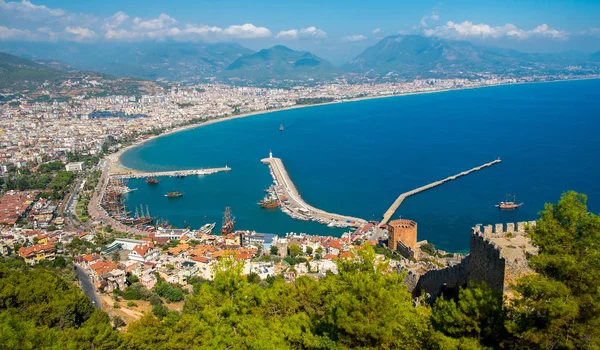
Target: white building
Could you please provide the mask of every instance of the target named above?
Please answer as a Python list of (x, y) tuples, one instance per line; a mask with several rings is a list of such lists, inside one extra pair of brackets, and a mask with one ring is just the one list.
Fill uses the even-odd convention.
[(151, 247), (147, 244), (142, 245), (136, 245), (133, 249), (128, 255), (128, 259), (130, 260), (142, 262), (147, 262), (155, 259), (159, 256), (159, 251)]
[(65, 165), (65, 169), (68, 171), (72, 171), (76, 172), (81, 171), (83, 170), (84, 162), (72, 162)]

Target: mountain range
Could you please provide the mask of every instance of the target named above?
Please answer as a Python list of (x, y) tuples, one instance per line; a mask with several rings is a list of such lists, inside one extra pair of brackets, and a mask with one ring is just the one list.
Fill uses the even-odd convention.
[(600, 52), (591, 55), (577, 52), (569, 52), (557, 54), (534, 54), (505, 49), (478, 46), (466, 41), (455, 41), (417, 35), (396, 35), (386, 37), (341, 67), (336, 67), (327, 61), (309, 52), (298, 51), (279, 45), (256, 52), (235, 43), (201, 43), (157, 42), (110, 44), (86, 44), (69, 42), (47, 43), (32, 43), (6, 42), (0, 43), (0, 50), (31, 59), (62, 70), (90, 70), (117, 76), (128, 76), (152, 80), (164, 80), (196, 83), (216, 80), (232, 82), (257, 83), (275, 80), (326, 80), (339, 76), (363, 76), (385, 78), (467, 77), (485, 73), (523, 75), (556, 73), (574, 69), (581, 73), (599, 72)]

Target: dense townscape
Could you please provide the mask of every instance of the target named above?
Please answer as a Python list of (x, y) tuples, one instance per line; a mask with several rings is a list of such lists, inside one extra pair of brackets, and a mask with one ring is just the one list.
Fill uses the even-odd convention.
[[(191, 183), (183, 178), (230, 176), (237, 171), (232, 164), (211, 168), (146, 171), (128, 168), (120, 161), (124, 153), (157, 138), (198, 127), (261, 114), (324, 105), (354, 106), (354, 101), (411, 95), (475, 89), (492, 93), (481, 98), (477, 113), (486, 112), (499, 86), (582, 80), (586, 84), (600, 80), (600, 52), (535, 50), (536, 41), (598, 38), (598, 27), (571, 33), (542, 24), (529, 30), (507, 23), (503, 26), (450, 21), (438, 25), (440, 3), (417, 24), (385, 33), (379, 26), (368, 34), (345, 35), (336, 41), (346, 46), (337, 66), (303, 48), (313, 48), (323, 54), (341, 49), (316, 26), (276, 31), (249, 23), (220, 28), (177, 20), (163, 12), (154, 20), (131, 16), (120, 10), (105, 19), (31, 3), (0, 0), (0, 349), (592, 349), (600, 349), (600, 217), (588, 209), (588, 196), (565, 188), (556, 193), (556, 202), (540, 207), (537, 217), (527, 218), (515, 193), (490, 208), (506, 221), (478, 223), (467, 198), (463, 220), (471, 220), (468, 249), (457, 252), (418, 237), (419, 219), (400, 216), (399, 205), (436, 188), (491, 172), (507, 163), (503, 153), (452, 173), (437, 163), (426, 169), (442, 169), (442, 175), (428, 175), (393, 194), (394, 203), (369, 219), (316, 208), (304, 199), (275, 150), (266, 150), (260, 165), (272, 180), (256, 207), (263, 213), (280, 211), (285, 231), (267, 232), (238, 223), (228, 203), (220, 223), (206, 215), (200, 225), (175, 225), (155, 214), (152, 200), (133, 205), (128, 196), (140, 183), (178, 211), (188, 197), (168, 182)], [(483, 158), (492, 153), (478, 149), (478, 138), (487, 131), (474, 125), (472, 129), (457, 126), (450, 134)], [(394, 141), (411, 133), (378, 135), (385, 124), (370, 132), (362, 130), (370, 115), (358, 120), (340, 150), (364, 135)], [(352, 155), (353, 169), (338, 171), (341, 160), (334, 159), (338, 173), (350, 173), (360, 166), (387, 173), (388, 157), (360, 157)], [(517, 144), (508, 161), (532, 161), (531, 144)], [(292, 222), (324, 227), (330, 235), (313, 235), (288, 229)], [(408, 141), (408, 150), (391, 142), (386, 150), (399, 162), (421, 134)], [(543, 100), (515, 104), (533, 114)], [(581, 122), (576, 128), (587, 129), (571, 138), (590, 137), (594, 129)], [(562, 136), (562, 114), (547, 116)], [(286, 135), (291, 128), (277, 122), (271, 134)], [(512, 39), (524, 47), (530, 38), (534, 46), (522, 51), (511, 48)], [(443, 128), (434, 120), (425, 120), (421, 129)], [(512, 119), (489, 118), (489, 129)], [(486, 45), (489, 38), (507, 40), (500, 46)], [(251, 39), (277, 44), (261, 49)], [(346, 16), (340, 7), (328, 22)], [(232, 131), (230, 142), (236, 153), (240, 150)], [(454, 199), (447, 205), (462, 206), (464, 198)], [(434, 229), (451, 232), (452, 222)], [(44, 27), (19, 27), (28, 23), (46, 23)], [(379, 187), (368, 187), (363, 193), (381, 192)], [(565, 94), (561, 99), (591, 98)], [(279, 43), (297, 43), (298, 51)], [(452, 144), (432, 142), (431, 149)], [(459, 99), (455, 113), (465, 113)], [(391, 170), (387, 181), (398, 181)], [(454, 135), (461, 128), (473, 132)]]

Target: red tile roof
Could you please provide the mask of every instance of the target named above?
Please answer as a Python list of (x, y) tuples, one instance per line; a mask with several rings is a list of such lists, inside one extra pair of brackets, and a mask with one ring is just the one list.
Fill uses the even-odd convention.
[(18, 251), (18, 253), (21, 257), (26, 258), (34, 256), (37, 254), (42, 253), (46, 253), (51, 252), (55, 250), (55, 248), (54, 244), (39, 244), (29, 247), (21, 247)]

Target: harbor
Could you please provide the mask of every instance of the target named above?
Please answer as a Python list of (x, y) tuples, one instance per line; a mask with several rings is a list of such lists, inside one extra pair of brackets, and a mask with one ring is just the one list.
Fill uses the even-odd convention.
[(460, 173), (432, 183), (423, 186), (401, 194), (398, 197), (390, 207), (385, 213), (382, 220), (380, 224), (382, 225), (387, 224), (404, 200), (408, 197), (427, 190), (440, 185), (446, 182), (454, 180), (460, 177), (468, 175), (472, 173), (501, 162), (500, 158), (493, 161)]
[(225, 167), (216, 168), (198, 169), (183, 170), (179, 170), (156, 172), (150, 172), (136, 171), (132, 170), (115, 173), (112, 174), (113, 177), (118, 178), (126, 179), (127, 178), (134, 178), (167, 177), (184, 177), (188, 176), (197, 175), (197, 176), (214, 174), (220, 172), (227, 172), (232, 169), (226, 165)]
[(303, 200), (282, 163), (281, 159), (273, 157), (270, 151), (269, 158), (261, 159), (261, 162), (268, 165), (275, 184), (269, 190), (271, 196), (276, 198), (282, 211), (295, 219), (308, 221), (310, 220), (325, 224), (331, 227), (361, 227), (368, 222), (363, 219), (339, 214), (331, 213), (325, 211), (314, 207), (308, 204)]

